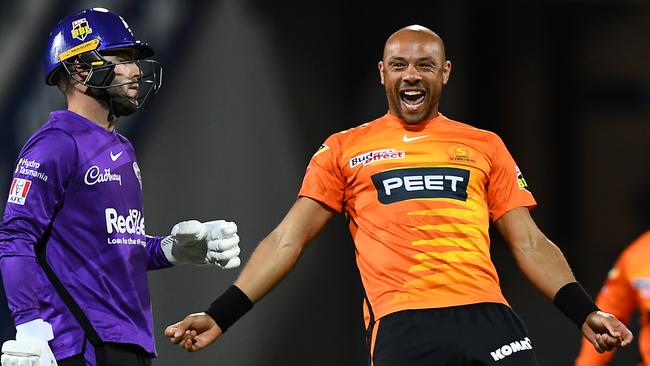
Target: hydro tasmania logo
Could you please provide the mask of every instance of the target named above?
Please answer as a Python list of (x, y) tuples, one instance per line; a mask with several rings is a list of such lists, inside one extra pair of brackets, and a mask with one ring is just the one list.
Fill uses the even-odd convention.
[(532, 350), (531, 340), (527, 336), (523, 340), (511, 342), (510, 344), (503, 345), (503, 346), (490, 353), (494, 360), (495, 361), (499, 361), (517, 352), (525, 350)]
[(378, 200), (384, 204), (388, 204), (400, 201), (412, 199), (433, 198), (448, 198), (462, 201), (466, 201), (467, 197), (467, 188), (470, 174), (469, 170), (456, 168), (442, 167), (428, 167), (426, 168), (409, 168), (385, 171), (374, 175), (371, 178), (378, 193)]
[(16, 168), (14, 172), (16, 174), (26, 175), (34, 177), (39, 179), (46, 183), (49, 177), (44, 173), (39, 171), (41, 164), (33, 159), (21, 158), (18, 162)]

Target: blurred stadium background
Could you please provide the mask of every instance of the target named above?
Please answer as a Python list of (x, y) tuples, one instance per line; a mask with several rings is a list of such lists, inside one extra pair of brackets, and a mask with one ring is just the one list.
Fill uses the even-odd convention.
[[(124, 16), (138, 37), (151, 43), (164, 67), (163, 89), (145, 111), (120, 121), (119, 130), (134, 142), (143, 174), (148, 234), (165, 234), (177, 220), (227, 218), (238, 222), (245, 262), (258, 241), (276, 225), (295, 199), (304, 169), (312, 153), (329, 134), (373, 119), (387, 110), (376, 67), (385, 39), (398, 28), (415, 23), (430, 27), (445, 40), (448, 58), (453, 62), (452, 78), (444, 93), (441, 111), (449, 117), (500, 133), (518, 163), (540, 205), (532, 212), (542, 230), (563, 249), (577, 276), (591, 295), (595, 295), (617, 254), (648, 226), (650, 155), (650, 47), (650, 2), (639, 0), (492, 2), (467, 1), (392, 2), (223, 0), (219, 1), (179, 0), (105, 1), (24, 0), (2, 2), (0, 29), (0, 189), (6, 193), (17, 153), (28, 137), (47, 117), (50, 110), (65, 107), (56, 87), (45, 87), (41, 69), (46, 37), (57, 20), (74, 11), (93, 6), (106, 7)], [(180, 268), (150, 273), (160, 366), (190, 363), (197, 365), (365, 365), (360, 283), (353, 257), (355, 252), (343, 219), (338, 216), (311, 245), (291, 275), (211, 349), (191, 355), (171, 346), (162, 336), (163, 327), (193, 311), (202, 311), (239, 273), (207, 268)], [(495, 233), (491, 250), (507, 297), (529, 328), (541, 365), (569, 365), (577, 353), (581, 334), (519, 272), (505, 244)], [(0, 339), (14, 337), (3, 294), (0, 299)], [(630, 365), (639, 357), (635, 345), (617, 355), (612, 365)]]

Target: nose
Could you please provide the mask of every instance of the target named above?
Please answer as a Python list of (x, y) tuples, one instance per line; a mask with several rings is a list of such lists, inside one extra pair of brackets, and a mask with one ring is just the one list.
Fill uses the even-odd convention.
[(136, 80), (140, 78), (141, 74), (140, 68), (136, 60), (132, 62), (126, 63), (124, 65), (126, 68), (126, 76), (130, 79)]
[(409, 65), (405, 71), (402, 78), (404, 82), (406, 82), (410, 84), (414, 84), (418, 82), (422, 79), (417, 69), (414, 65)]

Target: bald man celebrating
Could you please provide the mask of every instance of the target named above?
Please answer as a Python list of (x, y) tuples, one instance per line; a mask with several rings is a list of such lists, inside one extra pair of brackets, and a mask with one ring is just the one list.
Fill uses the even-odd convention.
[(536, 203), (519, 169), (500, 138), (493, 133), (451, 120), (437, 111), (442, 90), (449, 80), (452, 64), (446, 60), (442, 39), (429, 29), (419, 26), (409, 26), (396, 32), (387, 40), (379, 70), (388, 101), (388, 113), (373, 121), (330, 136), (312, 157), (296, 202), (282, 221), (258, 246), (237, 280), (203, 313), (191, 315), (166, 329), (164, 334), (189, 351), (200, 350), (213, 342), (285, 277), (295, 265), (302, 251), (335, 213), (344, 212), (350, 218), (349, 229), (354, 239), (356, 258), (365, 292), (364, 310), (371, 364), (378, 366), (475, 365), (537, 365), (532, 343), (524, 326), (502, 295), (496, 270), (490, 259), (488, 229), (491, 220), (507, 241), (519, 266), (526, 276), (572, 320), (599, 352), (630, 344), (633, 335), (615, 316), (600, 311), (575, 279), (562, 253), (537, 227), (528, 212)]

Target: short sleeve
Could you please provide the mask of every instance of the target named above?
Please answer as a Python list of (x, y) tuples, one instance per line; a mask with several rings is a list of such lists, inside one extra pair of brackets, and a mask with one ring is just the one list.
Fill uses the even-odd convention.
[(488, 205), (491, 219), (495, 221), (507, 212), (515, 208), (522, 207), (526, 207), (531, 208), (537, 205), (532, 193), (528, 190), (528, 185), (519, 168), (510, 154), (502, 140), (496, 135), (492, 135), (491, 145), (494, 149), (491, 158), (492, 163), (489, 176), (487, 196)]
[(306, 170), (299, 196), (313, 199), (329, 207), (337, 212), (342, 212), (345, 182), (339, 162), (341, 148), (338, 135), (331, 135), (320, 147), (311, 159), (309, 164)]
[(57, 207), (61, 204), (70, 177), (76, 166), (77, 154), (75, 141), (71, 136), (61, 130), (49, 129), (40, 132), (29, 140), (21, 152), (15, 166), (3, 218), (0, 224), (0, 257), (7, 255), (28, 255), (33, 256), (33, 245), (43, 234), (49, 225)]

